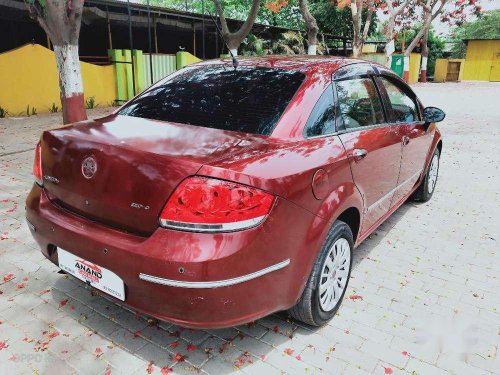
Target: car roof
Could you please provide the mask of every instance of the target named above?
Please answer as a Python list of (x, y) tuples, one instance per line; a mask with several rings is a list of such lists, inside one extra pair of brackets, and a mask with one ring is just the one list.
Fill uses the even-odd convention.
[[(337, 56), (324, 56), (318, 55), (314, 56), (304, 55), (267, 55), (265, 56), (236, 56), (239, 66), (261, 67), (300, 71), (306, 73), (318, 70), (318, 69), (327, 67), (330, 72), (332, 72), (343, 66), (358, 63), (367, 63), (371, 64), (374, 62)], [(208, 60), (193, 64), (197, 66), (218, 65), (222, 64), (232, 66), (232, 59), (230, 58), (224, 58)]]

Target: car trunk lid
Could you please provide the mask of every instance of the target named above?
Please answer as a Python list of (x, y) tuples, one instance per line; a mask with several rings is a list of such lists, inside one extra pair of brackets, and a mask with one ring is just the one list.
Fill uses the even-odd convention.
[(99, 120), (80, 123), (45, 132), (42, 137), (42, 166), (45, 189), (50, 200), (59, 206), (76, 214), (118, 229), (142, 235), (150, 235), (158, 226), (158, 217), (167, 199), (179, 183), (185, 178), (195, 174), (203, 164), (209, 163), (242, 147), (242, 143), (248, 145), (245, 135), (213, 129), (148, 120), (133, 117), (112, 115)]

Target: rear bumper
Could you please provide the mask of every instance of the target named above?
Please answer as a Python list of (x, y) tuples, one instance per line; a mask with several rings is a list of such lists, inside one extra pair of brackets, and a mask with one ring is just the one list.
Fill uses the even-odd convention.
[(300, 296), (321, 243), (321, 227), (316, 216), (286, 201), (278, 199), (269, 216), (260, 226), (243, 231), (230, 233), (194, 233), (158, 228), (150, 237), (141, 237), (113, 229), (72, 214), (57, 207), (49, 201), (42, 189), (35, 185), (28, 197), (26, 215), (32, 234), (45, 256), (57, 265), (57, 248), (61, 248), (116, 273), (125, 282), (125, 302), (119, 301), (140, 312), (187, 327), (200, 328), (218, 328), (238, 325), (293, 306)]

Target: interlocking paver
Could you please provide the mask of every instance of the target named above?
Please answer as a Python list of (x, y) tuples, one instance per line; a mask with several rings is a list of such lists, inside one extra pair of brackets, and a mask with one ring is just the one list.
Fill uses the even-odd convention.
[[(34, 146), (42, 130), (54, 127), (60, 120), (60, 115), (43, 115), (22, 119), (0, 119), (0, 370), (0, 374), (54, 373), (117, 374), (145, 374), (148, 369), (159, 375), (163, 367), (172, 368), (173, 373), (228, 374), (235, 372), (245, 374), (361, 374), (368, 373), (419, 374), (498, 374), (500, 366), (499, 341), (500, 327), (500, 190), (500, 110), (494, 105), (500, 102), (500, 85), (493, 83), (416, 84), (415, 89), (425, 104), (441, 107), (449, 114), (440, 126), (444, 139), (440, 178), (433, 199), (425, 204), (406, 203), (354, 252), (352, 277), (343, 305), (334, 319), (323, 328), (307, 327), (288, 318), (286, 313), (275, 314), (248, 325), (218, 330), (189, 330), (164, 322), (149, 327), (146, 319), (100, 296), (95, 296), (78, 282), (58, 273), (56, 267), (44, 259), (24, 223), (24, 200), (32, 184), (31, 168)], [(91, 117), (110, 112), (105, 108), (91, 111)], [(13, 274), (11, 281), (2, 281), (9, 274)], [(348, 298), (355, 294), (363, 298)]]

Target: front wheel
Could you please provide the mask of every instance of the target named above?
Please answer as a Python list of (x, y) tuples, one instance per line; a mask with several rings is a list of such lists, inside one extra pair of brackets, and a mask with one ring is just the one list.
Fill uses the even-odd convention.
[(328, 322), (335, 314), (340, 306), (346, 290), (350, 276), (352, 264), (352, 250), (354, 247), (353, 235), (348, 225), (341, 221), (336, 221), (328, 235), (315, 262), (314, 266), (302, 295), (297, 304), (288, 311), (292, 317), (303, 322), (313, 326), (320, 326)]
[(426, 175), (421, 184), (415, 192), (412, 197), (414, 201), (421, 202), (426, 202), (430, 200), (435, 190), (435, 187), (437, 183), (439, 169), (440, 155), (440, 151), (436, 148), (434, 152)]

